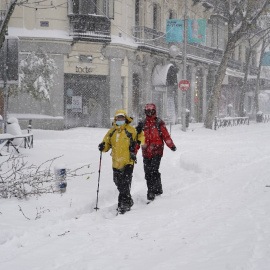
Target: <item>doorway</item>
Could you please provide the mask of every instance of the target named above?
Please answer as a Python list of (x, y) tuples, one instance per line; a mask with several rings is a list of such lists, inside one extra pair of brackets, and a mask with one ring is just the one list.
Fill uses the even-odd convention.
[(72, 74), (65, 74), (64, 81), (64, 88), (65, 92), (64, 95), (65, 125), (66, 128), (83, 127), (106, 127), (109, 117), (109, 90), (107, 78), (106, 76), (95, 76)]

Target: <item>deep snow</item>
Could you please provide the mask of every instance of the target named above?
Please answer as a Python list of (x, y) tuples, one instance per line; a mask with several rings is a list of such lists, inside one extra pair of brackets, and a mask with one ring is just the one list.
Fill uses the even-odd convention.
[[(228, 127), (216, 131), (203, 128), (201, 124), (191, 124), (186, 133), (177, 125), (172, 127), (172, 137), (177, 147), (177, 151), (173, 152), (166, 148), (161, 165), (164, 194), (146, 206), (146, 189), (140, 149), (133, 174), (132, 193), (135, 204), (130, 212), (115, 217), (118, 192), (112, 180), (111, 158), (108, 152), (102, 155), (99, 201), (100, 210), (95, 211), (99, 162), (100, 155), (97, 146), (101, 141), (107, 130), (100, 128), (79, 128), (63, 131), (34, 130), (34, 149), (20, 149), (30, 163), (39, 164), (53, 157), (63, 156), (54, 163), (56, 167), (58, 162), (65, 163), (67, 168), (75, 168), (90, 163), (90, 179), (84, 176), (69, 180), (66, 193), (62, 194), (49, 194), (24, 200), (10, 199), (0, 199), (0, 269), (13, 270), (139, 270), (268, 270), (270, 265), (270, 187), (266, 187), (270, 182), (270, 124), (259, 124), (251, 122), (249, 126)], [(42, 214), (39, 219), (35, 219), (38, 212)], [(23, 216), (20, 207), (30, 220)]]

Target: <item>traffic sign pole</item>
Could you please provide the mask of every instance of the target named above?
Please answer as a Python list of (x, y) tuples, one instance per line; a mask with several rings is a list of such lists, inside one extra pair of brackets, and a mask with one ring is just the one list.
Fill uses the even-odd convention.
[(186, 91), (190, 89), (190, 82), (187, 80), (181, 80), (179, 83), (179, 88), (182, 92), (182, 106), (183, 104), (182, 109), (183, 107), (182, 114), (182, 130), (185, 131), (186, 131), (186, 119), (187, 121), (186, 116)]
[[(186, 79), (186, 56), (187, 38), (187, 0), (185, 0), (184, 18), (184, 22), (183, 41), (183, 78)], [(185, 133), (186, 129), (186, 91), (182, 91), (182, 129)]]

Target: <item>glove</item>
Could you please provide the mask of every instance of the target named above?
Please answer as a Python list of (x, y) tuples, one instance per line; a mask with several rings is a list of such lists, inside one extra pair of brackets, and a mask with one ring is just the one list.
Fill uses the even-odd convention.
[(137, 162), (136, 154), (131, 152), (130, 155), (131, 160), (133, 160), (136, 164)]
[(103, 142), (99, 144), (98, 147), (99, 151), (103, 151), (105, 147), (105, 142)]
[(138, 124), (138, 126), (136, 128), (137, 133), (140, 134), (142, 132), (143, 126), (143, 122), (140, 121)]
[(172, 151), (176, 151), (177, 150), (176, 146), (172, 146), (171, 149)]

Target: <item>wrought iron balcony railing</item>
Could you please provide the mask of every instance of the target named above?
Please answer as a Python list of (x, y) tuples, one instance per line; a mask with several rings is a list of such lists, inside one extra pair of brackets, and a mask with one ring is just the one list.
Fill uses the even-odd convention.
[(86, 39), (95, 41), (106, 42), (111, 42), (110, 29), (111, 24), (110, 21), (107, 17), (94, 15), (69, 14), (68, 17), (69, 17), (70, 27), (70, 35), (74, 37), (75, 38)]
[[(142, 26), (134, 26), (133, 29), (133, 34), (135, 37), (135, 41), (136, 43), (149, 48), (153, 47), (160, 47), (160, 49), (164, 49), (164, 51), (168, 50), (168, 49), (170, 45), (166, 41), (166, 34), (162, 32), (146, 27)], [(205, 60), (206, 61), (214, 60), (215, 61), (220, 61), (222, 57), (223, 51), (204, 46), (200, 44), (196, 44), (194, 43), (192, 44), (187, 44), (187, 55), (190, 57), (200, 58)]]
[[(135, 38), (135, 42), (141, 46), (143, 46), (149, 49), (153, 49), (153, 50), (157, 49), (167, 52), (170, 45), (166, 41), (166, 34), (162, 32), (143, 26), (133, 26), (133, 34)], [(187, 56), (192, 59), (204, 62), (212, 61), (216, 61), (217, 63), (221, 62), (223, 54), (223, 50), (219, 49), (212, 48), (198, 43), (187, 43)], [(240, 72), (243, 72), (245, 64), (240, 61), (235, 61), (237, 60), (230, 59), (228, 65), (229, 68), (236, 70)], [(250, 68), (250, 74), (257, 74), (258, 68), (252, 65)]]
[(153, 47), (168, 48), (168, 43), (166, 43), (166, 34), (162, 32), (143, 26), (134, 26), (133, 29), (133, 34), (135, 38), (135, 42), (141, 45), (143, 45), (149, 47)]
[(203, 45), (198, 43), (188, 43), (187, 46), (187, 53), (196, 58), (197, 57), (203, 59), (205, 60), (203, 61), (215, 61), (220, 62), (223, 54), (223, 51), (219, 49), (216, 49), (209, 47)]

